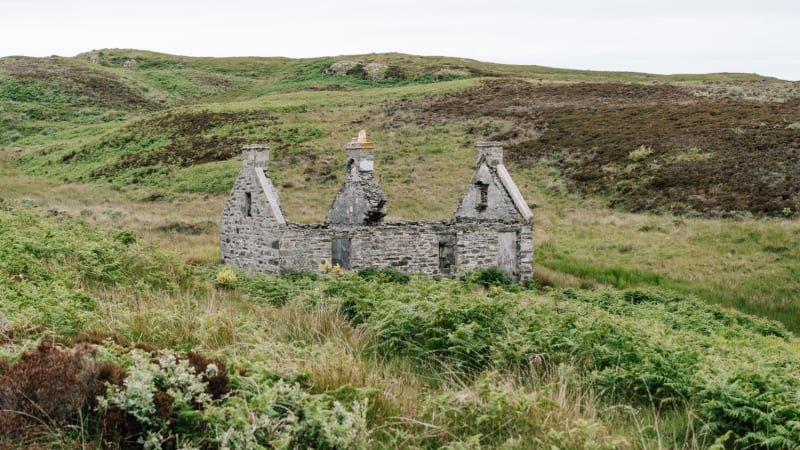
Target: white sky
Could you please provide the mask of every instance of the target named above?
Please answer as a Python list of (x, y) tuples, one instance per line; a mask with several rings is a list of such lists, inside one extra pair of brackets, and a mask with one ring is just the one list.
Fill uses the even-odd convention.
[(666, 74), (678, 73), (738, 72), (753, 73), (800, 81), (800, 0), (529, 0), (328, 0), (284, 0), (277, 2), (262, 0), (0, 0), (0, 56), (19, 55), (33, 56), (70, 55), (102, 48), (131, 48), (194, 56), (272, 56), (307, 57), (394, 51), (413, 54), (463, 57), (498, 63), (529, 64), (578, 69), (635, 71)]

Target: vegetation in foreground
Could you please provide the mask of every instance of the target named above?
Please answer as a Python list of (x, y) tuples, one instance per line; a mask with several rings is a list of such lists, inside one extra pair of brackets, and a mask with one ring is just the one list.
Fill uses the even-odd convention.
[(405, 277), (386, 269), (336, 274), (303, 273), (269, 278), (203, 266), (189, 266), (140, 241), (133, 233), (99, 228), (79, 219), (49, 216), (5, 202), (0, 210), (0, 291), (3, 300), (0, 433), (7, 444), (57, 447), (118, 445), (124, 448), (476, 448), (711, 448), (793, 448), (800, 445), (800, 347), (796, 338), (777, 322), (724, 309), (688, 297), (655, 290), (611, 290), (541, 289), (503, 284), (493, 272), (472, 274), (464, 281)]

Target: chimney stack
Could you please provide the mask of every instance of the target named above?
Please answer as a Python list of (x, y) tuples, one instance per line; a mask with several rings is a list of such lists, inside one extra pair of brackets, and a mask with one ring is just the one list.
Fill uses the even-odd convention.
[(485, 159), (488, 165), (493, 168), (499, 165), (503, 164), (503, 148), (501, 142), (491, 141), (485, 142), (476, 142), (476, 167), (480, 165), (481, 160)]
[(269, 163), (269, 146), (266, 144), (246, 144), (242, 146), (243, 154), (243, 168), (261, 168), (267, 170)]
[(381, 223), (386, 214), (386, 200), (385, 195), (374, 179), (374, 145), (367, 141), (366, 132), (362, 129), (356, 138), (346, 144), (347, 169), (348, 175), (334, 199), (326, 218), (326, 224), (342, 226), (363, 225), (376, 225)]
[(345, 145), (346, 153), (348, 176), (359, 175), (360, 176), (369, 174), (371, 176), (374, 169), (374, 144), (367, 141), (366, 131), (361, 129), (357, 138), (353, 138), (350, 142)]

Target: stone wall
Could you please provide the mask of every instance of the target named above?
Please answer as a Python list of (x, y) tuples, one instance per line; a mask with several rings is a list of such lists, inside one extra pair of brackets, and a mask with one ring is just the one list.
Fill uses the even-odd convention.
[(281, 211), (277, 195), (265, 172), (268, 157), (260, 146), (247, 146), (244, 155), (242, 168), (224, 208), (220, 221), (220, 254), (222, 263), (266, 273), (278, 273), (280, 264), (279, 241), (282, 227), (286, 224), (285, 217)]
[[(469, 270), (491, 267), (497, 267), (505, 271), (510, 278), (518, 281), (522, 281), (532, 278), (532, 253), (533, 249), (532, 228), (529, 224), (476, 221), (458, 221), (454, 227), (457, 231), (457, 250), (456, 265), (462, 269)], [(501, 246), (501, 238), (503, 234), (511, 236), (510, 247)], [(503, 256), (510, 265), (503, 267)]]
[[(373, 179), (372, 146), (362, 134), (347, 146), (348, 179), (332, 203), (326, 223), (306, 225), (287, 223), (276, 192), (266, 171), (269, 162), (267, 146), (261, 145), (246, 146), (242, 166), (220, 220), (220, 250), (223, 263), (267, 274), (277, 274), (301, 271), (315, 271), (324, 260), (352, 270), (391, 267), (403, 272), (450, 276), (460, 271), (498, 267), (514, 280), (522, 282), (532, 277), (533, 252), (532, 214), (502, 163), (502, 147), (494, 143), (479, 143), (476, 172), (452, 220), (383, 223), (385, 197)], [(376, 194), (372, 196), (352, 187), (365, 181), (374, 184)]]
[[(445, 222), (404, 222), (402, 223), (388, 223), (376, 226), (357, 226), (346, 229), (321, 225), (308, 225), (290, 224), (280, 232), (280, 267), (268, 273), (276, 273), (309, 270), (315, 270), (323, 261), (336, 262), (348, 269), (357, 270), (369, 267), (392, 267), (405, 272), (439, 274), (439, 234), (448, 227)], [(334, 254), (334, 243), (335, 239), (349, 249), (347, 261), (339, 261)]]
[[(250, 240), (251, 245), (243, 246), (222, 241), (225, 263), (269, 274), (276, 274), (300, 271), (315, 271), (323, 261), (341, 264), (345, 269), (356, 270), (370, 267), (375, 268), (390, 267), (403, 272), (450, 276), (455, 274), (457, 269), (471, 270), (500, 266), (500, 233), (509, 233), (514, 236), (513, 260), (518, 263), (507, 269), (511, 278), (522, 282), (532, 277), (532, 234), (530, 226), (517, 223), (488, 223), (484, 221), (432, 221), (428, 222), (395, 222), (372, 226), (356, 226), (346, 229), (319, 224), (301, 225), (239, 227), (232, 240), (242, 242)], [(347, 254), (344, 261), (336, 255), (336, 246)]]

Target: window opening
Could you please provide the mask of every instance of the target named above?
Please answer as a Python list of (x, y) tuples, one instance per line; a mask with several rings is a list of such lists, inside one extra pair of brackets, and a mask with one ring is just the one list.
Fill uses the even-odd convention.
[(485, 210), (488, 206), (488, 184), (479, 182), (475, 184), (477, 185), (479, 192), (479, 201), (475, 208), (480, 211)]
[(252, 217), (252, 195), (250, 192), (246, 192), (245, 197), (245, 212), (247, 217)]

